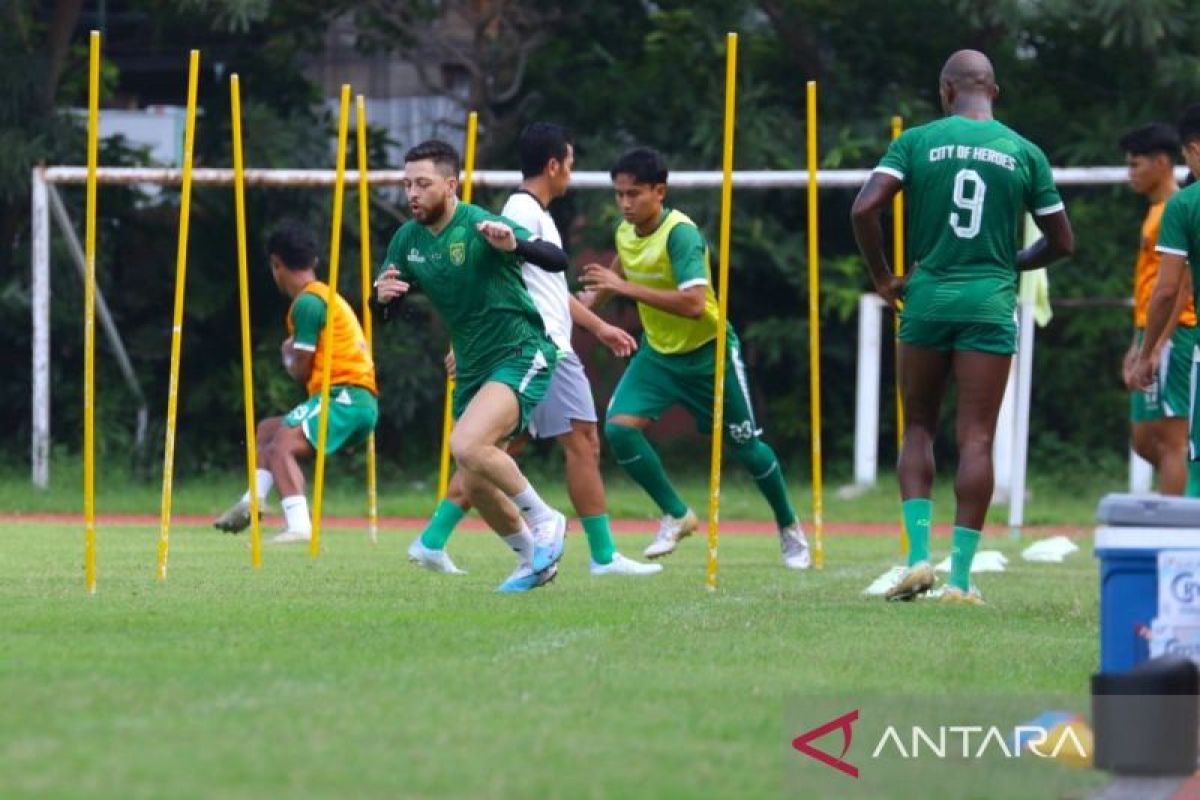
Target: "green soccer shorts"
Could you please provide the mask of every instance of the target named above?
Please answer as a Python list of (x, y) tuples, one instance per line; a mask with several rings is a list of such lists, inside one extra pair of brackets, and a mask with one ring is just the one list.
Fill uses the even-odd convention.
[(958, 351), (979, 352), (1005, 356), (1010, 356), (1016, 352), (1017, 330), (1015, 320), (1002, 323), (932, 320), (914, 319), (902, 312), (898, 339), (906, 344), (942, 352)]
[[(1196, 327), (1177, 326), (1170, 340), (1163, 348), (1154, 383), (1148, 389), (1130, 392), (1130, 420), (1135, 424), (1169, 418), (1186, 417), (1192, 413), (1192, 383), (1193, 357), (1196, 340)], [(1138, 329), (1135, 334), (1136, 345), (1140, 348), (1144, 337), (1144, 330)]]
[(547, 337), (541, 340), (533, 340), (515, 348), (510, 356), (491, 369), (469, 379), (464, 379), (456, 382), (452, 402), (452, 414), (457, 421), (484, 383), (497, 382), (509, 387), (517, 397), (519, 409), (519, 419), (512, 435), (517, 435), (525, 430), (534, 409), (545, 397), (558, 357), (557, 349)]
[[(656, 420), (674, 404), (682, 405), (694, 419), (700, 433), (711, 434), (715, 371), (715, 340), (688, 353), (671, 355), (659, 353), (647, 344), (644, 339), (632, 358), (612, 396), (606, 415), (608, 419), (618, 416), (630, 416)], [(736, 444), (744, 444), (762, 433), (755, 420), (750, 399), (750, 392), (739, 341), (731, 329), (728, 334), (724, 396), (723, 423), (726, 434)]]
[[(378, 419), (378, 402), (374, 394), (365, 388), (351, 385), (339, 385), (330, 388), (330, 408), (326, 444), (326, 455), (331, 455), (347, 445), (354, 445), (364, 442), (374, 430)], [(282, 422), (289, 427), (301, 427), (306, 438), (316, 451), (318, 441), (321, 398), (319, 393), (312, 396), (289, 412)]]

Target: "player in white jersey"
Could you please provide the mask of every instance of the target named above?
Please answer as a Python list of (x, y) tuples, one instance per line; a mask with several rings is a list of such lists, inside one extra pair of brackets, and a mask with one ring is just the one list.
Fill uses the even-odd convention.
[[(546, 332), (559, 350), (558, 362), (547, 393), (530, 418), (529, 432), (534, 438), (558, 440), (564, 453), (568, 492), (585, 532), (591, 555), (591, 574), (650, 575), (662, 570), (660, 565), (638, 563), (615, 551), (599, 463), (600, 444), (597, 429), (597, 416), (591, 389), (581, 362), (571, 343), (572, 326), (577, 324), (594, 335), (618, 357), (628, 356), (637, 348), (637, 341), (622, 329), (609, 324), (581, 304), (570, 292), (565, 275), (524, 263), (522, 269), (523, 280), (543, 320)], [(518, 190), (509, 197), (501, 213), (539, 238), (561, 247), (561, 236), (546, 206), (568, 190), (574, 158), (573, 145), (569, 132), (559, 125), (539, 122), (527, 126), (518, 139), (523, 182)], [(457, 473), (423, 533), (409, 547), (410, 560), (435, 572), (461, 573), (446, 553), (446, 544), (454, 528), (470, 508)], [(447, 359), (447, 367), (453, 371), (453, 353)]]

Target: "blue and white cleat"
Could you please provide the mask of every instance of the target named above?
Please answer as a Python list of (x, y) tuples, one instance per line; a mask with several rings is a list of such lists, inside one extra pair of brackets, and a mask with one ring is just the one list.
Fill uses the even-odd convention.
[(533, 558), (533, 571), (538, 574), (557, 564), (562, 557), (565, 547), (565, 536), (567, 521), (565, 516), (555, 510), (551, 515), (540, 521), (532, 532), (535, 544)]
[(504, 593), (519, 593), (529, 591), (542, 585), (539, 575), (546, 572), (535, 572), (531, 565), (526, 562), (518, 565), (512, 574), (498, 586), (497, 592)]

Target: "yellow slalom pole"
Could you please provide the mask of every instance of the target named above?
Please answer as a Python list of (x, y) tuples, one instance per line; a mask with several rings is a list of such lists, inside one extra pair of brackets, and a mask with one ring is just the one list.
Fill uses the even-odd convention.
[[(438, 498), (439, 502), (447, 496), (450, 473), (450, 439), (453, 426), (452, 402), (455, 385), (455, 379), (447, 374), (445, 391), (442, 444), (439, 465)], [(473, 178), (475, 163), (478, 117), (477, 112), (473, 111), (468, 114), (464, 166), (464, 172), (462, 188), (462, 201), (469, 203), (473, 199)]]
[[(905, 269), (905, 238), (904, 201), (902, 192), (896, 194), (893, 200), (893, 268), (895, 276), (903, 276)], [(895, 398), (897, 433), (897, 453), (903, 445), (904, 427), (904, 413), (899, 376), (899, 317), (897, 313), (894, 317), (894, 330)], [(903, 130), (903, 122), (901, 116), (892, 116), (891, 124), (892, 140), (898, 138)], [(906, 526), (902, 514), (900, 524), (902, 553), (907, 554), (909, 546)]]
[(99, 107), (100, 36), (99, 31), (92, 31), (90, 35), (87, 142), (86, 147), (87, 170), (86, 185), (85, 256), (84, 387), (84, 506), (85, 528), (85, 582), (88, 593), (95, 593), (97, 580), (96, 553), (95, 484), (94, 478), (95, 330), (97, 181)]
[(321, 345), (324, 355), (322, 375), (314, 486), (313, 526), (309, 549), (310, 556), (315, 558), (319, 555), (325, 464), (325, 454), (328, 431), (333, 334), (339, 309), (338, 277), (345, 177), (345, 167), (348, 131), (350, 92), (350, 84), (343, 84), (341, 90), (331, 237), (330, 242), (329, 275), (329, 290), (327, 302), (326, 321)]
[(245, 185), (241, 119), (240, 78), (235, 72), (230, 79), (235, 206), (242, 361), (247, 474), (250, 500), (251, 538), (251, 561), (254, 569), (261, 569), (261, 529), (259, 515), (259, 501), (257, 488), (256, 433), (253, 386), (253, 365), (250, 323), (246, 225), (245, 216)]
[(822, 461), (820, 357), (818, 217), (817, 83), (809, 80), (806, 88), (807, 102), (808, 234), (809, 290), (810, 384), (811, 440), (814, 543), (814, 565), (818, 570), (824, 567), (823, 525), (823, 484)]
[[(373, 355), (373, 340), (372, 321), (369, 303), (371, 292), (371, 279), (372, 267), (370, 249), (369, 193), (367, 140), (365, 99), (361, 94), (356, 96), (357, 158), (361, 269), (362, 321), (368, 352)], [(368, 524), (369, 542), (377, 544), (378, 526), (376, 447), (375, 436), (372, 431), (367, 442), (367, 470)]]
[(189, 63), (184, 147), (177, 248), (176, 276), (173, 312), (165, 438), (160, 530), (157, 558), (157, 577), (160, 582), (166, 580), (168, 561), (178, 397), (186, 281), (188, 237), (189, 233), (195, 123), (200, 51), (193, 48), (190, 52)]
[(712, 432), (709, 492), (709, 510), (706, 575), (706, 590), (715, 592), (717, 585), (720, 502), (720, 487), (723, 435), (724, 388), (726, 364), (728, 296), (732, 203), (732, 182), (736, 104), (736, 72), (738, 35), (730, 31), (727, 36), (723, 151), (720, 230), (719, 241), (718, 312), (712, 422)]

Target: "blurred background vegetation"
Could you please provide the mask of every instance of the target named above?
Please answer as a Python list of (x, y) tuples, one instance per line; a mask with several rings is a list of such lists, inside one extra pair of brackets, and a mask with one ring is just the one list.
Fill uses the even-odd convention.
[[(0, 13), (0, 311), (13, 338), (1, 352), (0, 412), (10, 425), (3, 466), (24, 468), (30, 432), (29, 173), (34, 164), (83, 163), (83, 128), (87, 30), (101, 27), (105, 36), (104, 108), (183, 103), (188, 48), (202, 50), (197, 165), (230, 165), (228, 74), (242, 76), (248, 166), (330, 167), (335, 85), (348, 79), (375, 104), (381, 70), (408, 69), (416, 94), (440, 110), (410, 128), (458, 138), (468, 108), (481, 111), (480, 167), (515, 169), (514, 137), (525, 122), (545, 118), (570, 125), (579, 139), (577, 170), (603, 170), (628, 145), (646, 143), (666, 152), (673, 170), (716, 169), (720, 162), (725, 31), (739, 30), (737, 169), (802, 169), (804, 82), (819, 81), (821, 161), (828, 168), (869, 168), (886, 148), (892, 114), (913, 126), (938, 117), (937, 74), (947, 54), (961, 47), (980, 48), (993, 57), (1002, 91), (997, 115), (1044, 148), (1055, 165), (1118, 164), (1117, 136), (1149, 120), (1174, 121), (1185, 104), (1200, 101), (1200, 6), (1183, 0), (1069, 2), (1065, 0), (660, 0), (328, 0), (8, 0)], [(1128, 296), (1143, 202), (1122, 185), (1065, 191), (1078, 242), (1076, 256), (1050, 272), (1055, 319), (1037, 335), (1030, 469), (1043, 475), (1120, 470), (1126, 455), (1127, 405), (1118, 366), (1129, 339)], [(743, 335), (759, 407), (771, 439), (797, 476), (807, 470), (809, 444), (805, 202), (803, 191), (740, 190), (735, 196), (731, 317)], [(133, 402), (102, 339), (98, 357), (101, 462), (156, 475), (161, 455), (175, 261), (178, 190), (100, 189), (99, 278), (152, 408), (149, 449), (133, 456)], [(232, 191), (199, 187), (194, 191), (177, 461), (181, 476), (241, 464), (243, 445)], [(382, 390), (379, 441), (389, 475), (423, 480), (436, 470), (446, 336), (426, 305), (418, 300), (403, 320), (378, 331), (376, 353)], [(821, 192), (822, 309), (825, 454), (832, 474), (847, 475), (852, 454), (857, 297), (869, 286), (847, 222), (853, 191)], [(302, 397), (277, 364), (286, 303), (269, 279), (260, 248), (270, 221), (286, 214), (308, 220), (327, 240), (331, 199), (329, 191), (253, 189), (248, 194), (257, 414), (281, 413)], [(80, 446), (83, 290), (58, 234), (53, 242), (53, 426), (56, 457), (71, 456)], [(608, 192), (579, 190), (553, 208), (574, 254), (609, 250), (616, 213)], [(373, 200), (372, 231), (360, 231), (352, 192), (348, 197), (343, 239), (343, 292), (357, 305), (359, 248), (366, 235), (377, 258), (403, 217), (401, 197), (383, 190)], [(680, 190), (670, 197), (716, 239), (719, 191)], [(371, 167), (395, 166), (410, 141), (393, 124), (371, 129)], [(106, 140), (102, 164), (146, 164), (148, 152), (118, 137)], [(620, 374), (620, 365), (597, 353), (594, 373), (603, 397)], [(891, 399), (884, 393), (881, 462), (895, 456)], [(82, 232), (83, 190), (64, 186), (62, 195)], [(498, 208), (504, 195), (492, 190), (476, 200)], [(695, 436), (671, 446), (698, 450), (704, 441)], [(954, 456), (948, 434), (937, 444), (941, 457)]]

